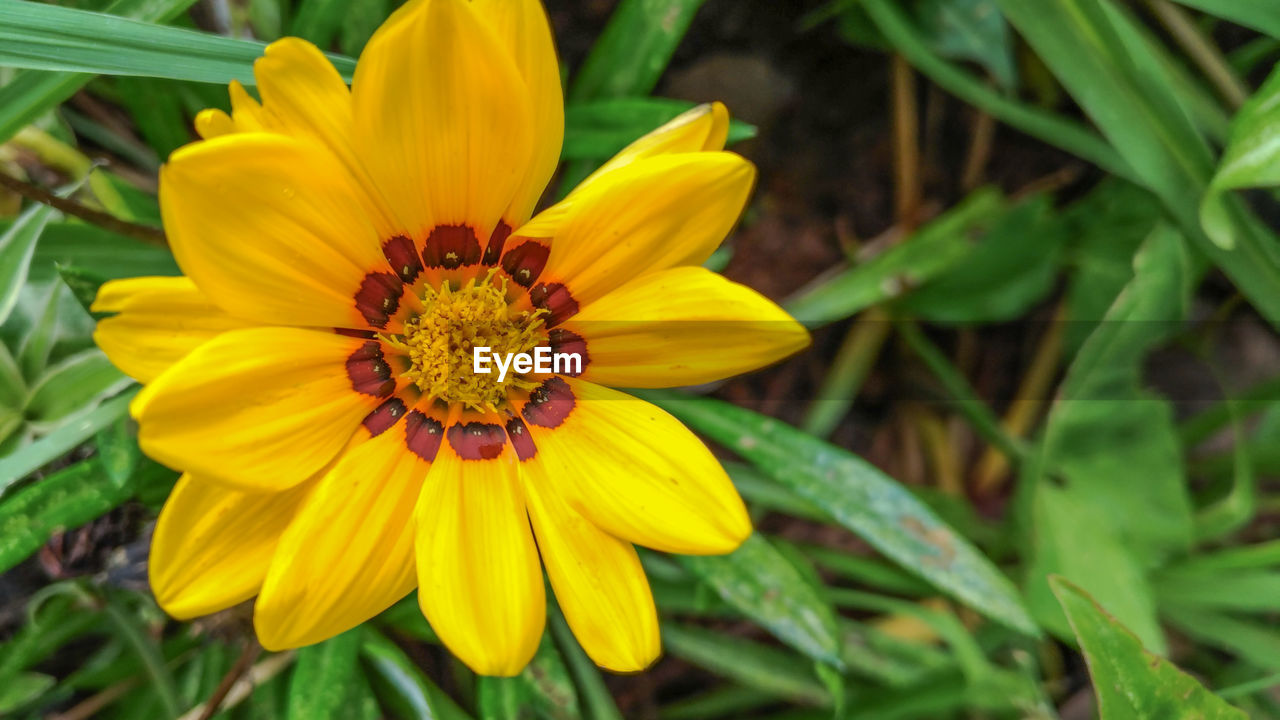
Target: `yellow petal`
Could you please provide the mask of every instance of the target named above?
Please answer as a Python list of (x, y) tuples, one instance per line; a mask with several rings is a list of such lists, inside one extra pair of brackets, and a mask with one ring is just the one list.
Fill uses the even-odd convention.
[(698, 152), (711, 152), (723, 150), (727, 138), (730, 117), (723, 103), (716, 102), (697, 106), (685, 112), (630, 144), (575, 187), (565, 199), (541, 213), (532, 221), (519, 228), (519, 234), (529, 237), (553, 237), (573, 203), (581, 192), (605, 175), (641, 160), (666, 154)]
[(714, 102), (697, 106), (685, 112), (630, 144), (580, 183), (574, 192), (578, 192), (606, 174), (643, 159), (668, 154), (696, 152), (710, 152), (723, 150), (727, 139), (730, 121), (728, 110), (722, 103)]
[(558, 164), (564, 133), (564, 110), (560, 71), (552, 33), (545, 11), (540, 0), (472, 0), (478, 16), (493, 29), (500, 42), (509, 52), (524, 81), (526, 92), (531, 102), (531, 114), (528, 120), (534, 141), (533, 152), (527, 171), (504, 217), (513, 229), (527, 221)]
[(224, 111), (214, 108), (201, 110), (195, 117), (194, 125), (197, 133), (203, 140), (238, 132), (235, 121)]
[(252, 97), (239, 81), (232, 80), (229, 86), (229, 95), (232, 108), (231, 116), (238, 132), (261, 132), (274, 126), (272, 120), (257, 100)]
[(519, 674), (535, 653), (545, 623), (545, 599), (537, 552), (529, 526), (514, 454), (509, 444), (498, 457), (491, 460), (463, 460), (445, 442), (436, 457), (416, 509), (418, 531), (417, 554), (420, 605), (432, 627), (450, 651), (479, 675), (510, 676)]
[(232, 314), (263, 323), (339, 327), (366, 327), (353, 299), (369, 271), (389, 269), (381, 251), (381, 238), (370, 219), (373, 215), (364, 194), (337, 160), (316, 144), (273, 134), (239, 133), (190, 145), (176, 151), (161, 172), (160, 198), (165, 226), (178, 264), (214, 302)]
[(623, 283), (651, 271), (704, 262), (733, 227), (744, 209), (755, 178), (754, 166), (738, 155), (722, 152), (665, 155), (637, 161), (603, 176), (573, 199), (552, 240), (550, 254), (538, 283), (565, 282), (581, 307)]
[(653, 273), (637, 278), (586, 306), (562, 327), (585, 338), (589, 362), (581, 378), (608, 385), (626, 387), (670, 387), (708, 382), (762, 367), (800, 350), (810, 344), (807, 331), (771, 301), (748, 287), (734, 283), (702, 267), (679, 267)]
[(546, 476), (553, 479), (572, 507), (599, 528), (620, 539), (662, 551), (695, 555), (731, 553), (751, 533), (751, 524), (739, 495), (721, 466), (704, 444), (670, 414), (647, 402), (593, 383), (570, 379), (568, 383), (574, 397), (571, 410), (560, 422), (537, 424), (526, 406), (521, 410), (537, 451), (534, 459), (544, 464)]
[(402, 423), (370, 439), (367, 433), (324, 475), (280, 541), (255, 608), (254, 622), (260, 642), (271, 651), (317, 643), (340, 633), (372, 617), (408, 594), (415, 585), (413, 509), (429, 465), (406, 450)]
[(412, 0), (393, 14), (373, 36), (359, 60), (352, 88), (357, 149), (376, 186), (399, 217), (401, 230), (421, 240), (435, 225), (468, 224), (484, 243), (528, 177), (533, 145), (533, 111), (525, 85), (513, 59), (494, 30), (467, 0)]
[(557, 479), (549, 475), (544, 464), (536, 456), (521, 465), (529, 513), (541, 555), (560, 607), (580, 644), (596, 664), (616, 672), (642, 671), (656, 660), (661, 651), (656, 610), (647, 579), (634, 548), (598, 529), (569, 506), (556, 489)]
[(281, 534), (293, 519), (311, 484), (307, 484), (279, 493), (245, 493), (185, 474), (179, 480), (160, 513), (154, 533), (148, 564), (150, 583), (157, 601), (166, 612), (179, 619), (187, 619), (216, 612), (248, 599), (258, 592)]
[(267, 327), (227, 331), (200, 346), (145, 387), (133, 401), (132, 412), (140, 423), (138, 439), (144, 452), (170, 467), (192, 472), (201, 477), (249, 489), (280, 490), (295, 485), (318, 471), (343, 448), (362, 420), (378, 403), (378, 398), (355, 391), (344, 366), (350, 356), (362, 347), (362, 340), (323, 331)]
[(331, 148), (338, 156), (351, 155), (352, 118), (350, 92), (338, 72), (316, 46), (299, 38), (287, 37), (272, 43), (266, 48), (263, 56), (254, 62), (254, 72), (262, 99), (262, 106), (269, 116), (271, 128), (283, 133), (312, 138)]
[(227, 330), (244, 328), (250, 325), (219, 310), (187, 277), (142, 277), (108, 281), (100, 288), (91, 310), (119, 313), (99, 321), (93, 339), (117, 368), (141, 382), (149, 382), (200, 345)]

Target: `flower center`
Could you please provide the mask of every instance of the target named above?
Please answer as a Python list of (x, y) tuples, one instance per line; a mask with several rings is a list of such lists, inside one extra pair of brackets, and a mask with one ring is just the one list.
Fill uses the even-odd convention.
[(474, 347), (488, 347), (494, 356), (528, 352), (547, 339), (541, 316), (545, 311), (514, 312), (507, 303), (504, 278), (500, 286), (494, 283), (491, 271), (486, 277), (470, 279), (461, 289), (454, 290), (446, 283), (441, 289), (427, 288), (423, 301), (424, 312), (405, 322), (403, 335), (388, 339), (408, 355), (412, 366), (402, 374), (428, 395), (450, 404), (458, 403), (479, 410), (495, 410), (505, 402), (511, 388), (532, 389), (539, 383), (509, 371), (501, 381), (498, 373), (474, 373)]

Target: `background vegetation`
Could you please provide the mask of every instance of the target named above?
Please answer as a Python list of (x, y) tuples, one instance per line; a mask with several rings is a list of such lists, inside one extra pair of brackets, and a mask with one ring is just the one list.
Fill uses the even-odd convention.
[(243, 607), (189, 624), (165, 619), (145, 588), (148, 528), (176, 475), (140, 455), (125, 408), (136, 388), (93, 347), (87, 304), (105, 278), (177, 273), (159, 228), (155, 170), (171, 150), (193, 139), (190, 120), (201, 107), (225, 107), (229, 79), (252, 84), (251, 63), (267, 40), (292, 33), (330, 50), (345, 74), (393, 0), (79, 0), (62, 4), (0, 1), (0, 523), (0, 716), (20, 718), (808, 718), (1280, 718), (1280, 543), (1274, 539), (1280, 501), (1280, 246), (1273, 186), (1280, 184), (1280, 80), (1267, 77), (1280, 52), (1280, 0), (847, 0), (783, 3), (755, 0), (548, 1), (565, 64), (568, 126), (560, 188), (695, 100), (724, 99), (749, 122), (735, 126), (737, 148), (761, 164), (761, 186), (741, 230), (711, 262), (777, 298), (815, 330), (815, 348), (778, 368), (693, 393), (649, 393), (715, 444), (757, 519), (758, 532), (734, 555), (710, 559), (644, 554), (662, 616), (666, 657), (646, 674), (604, 678), (585, 657), (554, 607), (538, 658), (518, 679), (476, 678), (446, 654), (409, 598), (357, 630), (295, 653), (260, 653)]

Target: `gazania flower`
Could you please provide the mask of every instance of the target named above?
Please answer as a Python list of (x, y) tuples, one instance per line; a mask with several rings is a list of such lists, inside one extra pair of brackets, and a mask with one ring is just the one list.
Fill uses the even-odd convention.
[[(660, 654), (655, 607), (633, 543), (673, 553), (708, 554), (731, 552), (751, 531), (743, 504), (711, 452), (666, 412), (607, 386), (656, 387), (701, 383), (765, 365), (805, 346), (806, 332), (766, 298), (699, 267), (738, 219), (754, 182), (753, 166), (723, 149), (729, 120), (720, 105), (698, 108), (628, 147), (562, 202), (529, 219), (557, 163), (564, 126), (558, 66), (546, 17), (536, 0), (413, 0), (388, 19), (363, 52), (350, 90), (317, 48), (295, 38), (275, 42), (255, 65), (261, 105), (233, 83), (231, 115), (207, 110), (196, 121), (203, 140), (176, 151), (161, 172), (160, 197), (165, 227), (184, 277), (128, 279), (104, 285), (94, 308), (119, 313), (101, 322), (96, 340), (120, 368), (146, 384), (132, 408), (145, 452), (184, 472), (156, 523), (150, 579), (160, 606), (179, 619), (210, 613), (257, 596), (253, 619), (263, 646), (275, 650), (315, 643), (359, 624), (417, 589), (421, 609), (444, 643), (478, 674), (518, 673), (535, 652), (546, 616), (542, 566), (574, 634), (597, 664), (616, 671), (642, 670)], [(501, 357), (543, 349), (581, 360), (544, 373), (517, 365), (504, 375), (474, 371), (476, 346)]]

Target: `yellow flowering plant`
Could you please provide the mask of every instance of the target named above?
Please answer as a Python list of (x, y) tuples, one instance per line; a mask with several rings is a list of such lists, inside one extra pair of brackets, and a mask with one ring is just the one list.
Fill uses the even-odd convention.
[[(634, 545), (691, 555), (730, 553), (752, 532), (743, 502), (709, 449), (666, 411), (611, 387), (654, 388), (704, 383), (767, 365), (807, 346), (807, 332), (764, 296), (700, 267), (735, 225), (749, 198), (756, 173), (750, 162), (723, 149), (730, 123), (720, 103), (697, 107), (625, 148), (558, 203), (533, 215), (559, 160), (564, 124), (559, 68), (546, 15), (538, 0), (412, 0), (387, 19), (361, 54), (350, 89), (319, 49), (295, 37), (274, 42), (254, 65), (261, 103), (233, 82), (230, 112), (207, 110), (195, 119), (201, 139), (172, 153), (160, 173), (163, 224), (183, 276), (122, 279), (103, 285), (92, 308), (112, 315), (100, 322), (94, 339), (119, 368), (145, 385), (131, 407), (143, 451), (182, 473), (156, 524), (149, 567), (150, 584), (162, 608), (178, 619), (205, 615), (254, 598), (254, 627), (264, 647), (277, 650), (314, 644), (362, 623), (413, 591), (433, 629), (454, 654), (480, 675), (519, 674), (537, 649), (546, 615), (542, 569), (578, 641), (599, 666), (621, 672), (642, 670), (661, 653), (655, 606)], [(476, 347), (508, 358), (546, 348), (577, 363), (499, 373), (476, 371)]]

